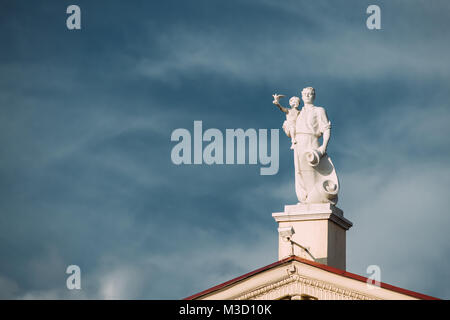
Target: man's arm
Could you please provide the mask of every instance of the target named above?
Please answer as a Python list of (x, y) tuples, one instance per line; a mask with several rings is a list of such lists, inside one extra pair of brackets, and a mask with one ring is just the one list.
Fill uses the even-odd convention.
[(323, 141), (322, 145), (318, 148), (318, 151), (323, 155), (325, 154), (327, 149), (328, 143), (330, 139), (331, 133), (331, 124), (328, 119), (325, 109), (324, 109), (320, 107), (319, 112), (319, 116), (320, 126), (325, 129), (323, 129)]
[(329, 128), (325, 130), (323, 134), (323, 141), (322, 146), (319, 147), (318, 150), (323, 156), (326, 152), (327, 146), (330, 138), (331, 132), (331, 128), (330, 130)]

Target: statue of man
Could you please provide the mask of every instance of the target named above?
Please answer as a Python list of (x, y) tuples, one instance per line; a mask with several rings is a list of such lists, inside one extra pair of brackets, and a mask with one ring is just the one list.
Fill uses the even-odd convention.
[[(313, 105), (315, 97), (315, 89), (311, 87), (307, 87), (302, 90), (302, 98), (304, 105), (298, 114), (295, 121), (295, 131), (292, 127), (292, 123), (287, 120), (283, 123), (283, 128), (287, 136), (295, 141), (294, 148), (295, 188), (297, 197), (300, 203), (329, 203), (336, 204), (339, 184), (335, 170), (330, 158), (326, 153), (331, 131), (331, 125), (324, 108)], [(282, 107), (279, 102), (280, 95), (275, 94), (273, 103), (283, 111)], [(322, 145), (318, 140), (322, 136)]]

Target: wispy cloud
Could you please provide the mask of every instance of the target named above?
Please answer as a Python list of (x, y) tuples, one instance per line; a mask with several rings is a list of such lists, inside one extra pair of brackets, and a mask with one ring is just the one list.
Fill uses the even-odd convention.
[[(167, 54), (157, 58), (141, 58), (136, 65), (136, 72), (152, 79), (167, 82), (177, 82), (187, 75), (198, 74), (217, 74), (224, 77), (246, 83), (257, 81), (277, 86), (281, 81), (325, 77), (347, 80), (371, 80), (396, 78), (400, 75), (406, 80), (417, 77), (448, 79), (450, 64), (443, 52), (448, 52), (450, 48), (444, 32), (433, 33), (433, 37), (421, 38), (420, 45), (414, 41), (414, 34), (405, 34), (406, 30), (402, 24), (393, 22), (394, 14), (388, 15), (385, 20), (391, 30), (374, 33), (365, 28), (365, 7), (361, 4), (356, 7), (361, 11), (358, 15), (337, 3), (310, 4), (306, 3), (265, 1), (254, 5), (256, 11), (273, 10), (273, 17), (267, 20), (267, 24), (249, 25), (248, 29), (238, 31), (233, 29), (226, 32), (219, 28), (200, 29), (177, 25), (162, 31), (154, 40), (158, 48)], [(402, 10), (404, 7), (386, 4), (386, 10)], [(413, 17), (420, 16), (422, 5), (410, 12)], [(417, 26), (413, 27), (412, 32), (416, 31)], [(307, 23), (313, 23), (313, 29)], [(433, 10), (429, 15), (437, 13)]]
[[(283, 116), (272, 109), (271, 94), (279, 89), (290, 95), (308, 83), (318, 87), (318, 104), (326, 106), (334, 128), (329, 150), (338, 171), (342, 188), (339, 205), (354, 224), (348, 235), (348, 268), (363, 275), (368, 264), (379, 264), (383, 281), (444, 298), (450, 296), (443, 276), (448, 265), (447, 206), (449, 146), (449, 51), (447, 2), (381, 2), (383, 31), (370, 33), (365, 27), (365, 2), (237, 1), (205, 4), (201, 9), (192, 3), (142, 4), (138, 9), (112, 2), (105, 11), (103, 5), (82, 1), (82, 7), (89, 10), (86, 27), (78, 34), (60, 31), (60, 12), (54, 7), (28, 12), (25, 5), (15, 5), (16, 14), (5, 16), (0, 32), (11, 44), (1, 52), (0, 75), (0, 213), (0, 297), (49, 299), (110, 298), (181, 298), (272, 262), (277, 258), (277, 234), (271, 213), (295, 202), (292, 161), (288, 138), (280, 135), (280, 170), (277, 176), (261, 177), (257, 166), (174, 166), (170, 161), (171, 131), (180, 127), (190, 129), (194, 120), (203, 120), (205, 127), (227, 128), (280, 127)], [(70, 264), (79, 264), (82, 271), (82, 291), (69, 291), (65, 286), (65, 268)], [(49, 17), (36, 28), (29, 15)], [(39, 45), (42, 34), (35, 30), (46, 30), (47, 46)], [(120, 13), (121, 24), (114, 23)]]

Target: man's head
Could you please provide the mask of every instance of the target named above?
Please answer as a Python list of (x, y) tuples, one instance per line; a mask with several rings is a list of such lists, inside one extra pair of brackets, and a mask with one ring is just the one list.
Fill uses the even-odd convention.
[(297, 107), (299, 106), (300, 102), (300, 98), (296, 96), (294, 96), (290, 98), (289, 103), (289, 104), (292, 108)]
[(308, 103), (312, 104), (315, 98), (315, 89), (311, 87), (307, 87), (302, 90), (302, 98), (306, 105)]

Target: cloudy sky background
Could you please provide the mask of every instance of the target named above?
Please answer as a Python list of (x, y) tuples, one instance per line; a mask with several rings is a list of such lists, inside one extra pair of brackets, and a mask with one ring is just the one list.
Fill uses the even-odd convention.
[[(293, 166), (289, 140), (280, 130), (280, 170), (276, 176), (259, 176), (260, 165), (175, 166), (170, 159), (172, 130), (179, 128), (193, 129), (193, 120), (202, 120), (205, 128), (280, 128), (285, 117), (271, 104), (273, 92), (299, 96), (301, 88), (314, 85), (317, 94), (316, 105), (324, 106), (333, 125), (329, 151), (338, 172), (342, 188), (339, 205), (355, 226), (347, 233), (347, 270), (364, 276), (369, 265), (379, 265), (383, 282), (442, 298), (450, 298), (449, 169), (450, 76), (449, 1), (438, 1), (274, 1), (109, 1), (0, 1), (0, 298), (60, 298), (179, 299), (278, 260), (276, 224), (270, 214), (296, 202), (293, 181)], [(67, 291), (65, 270), (70, 263), (81, 266), (82, 291)], [(382, 30), (372, 32), (366, 28), (366, 7), (377, 3), (382, 9)], [(66, 27), (66, 7), (78, 3), (82, 12), (82, 31), (69, 31)]]

